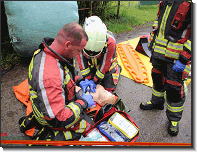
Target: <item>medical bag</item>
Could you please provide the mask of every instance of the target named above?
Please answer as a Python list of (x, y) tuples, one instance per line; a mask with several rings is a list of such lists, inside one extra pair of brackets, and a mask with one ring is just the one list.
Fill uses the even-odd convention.
[(115, 105), (110, 104), (106, 104), (95, 114), (94, 119), (95, 124), (91, 127), (85, 132), (84, 132), (82, 137), (81, 137), (80, 141), (105, 141), (124, 142), (135, 142), (139, 135), (139, 129), (138, 127), (132, 119), (127, 113), (123, 111), (119, 111), (115, 106)]

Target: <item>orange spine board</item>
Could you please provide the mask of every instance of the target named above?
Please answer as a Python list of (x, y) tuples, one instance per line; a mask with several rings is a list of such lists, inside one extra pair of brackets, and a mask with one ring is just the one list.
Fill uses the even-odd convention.
[(117, 44), (117, 51), (122, 61), (124, 66), (126, 69), (130, 74), (135, 81), (139, 83), (148, 83), (149, 81), (149, 79), (147, 71), (145, 66), (136, 52), (132, 47), (131, 45), (125, 44)]

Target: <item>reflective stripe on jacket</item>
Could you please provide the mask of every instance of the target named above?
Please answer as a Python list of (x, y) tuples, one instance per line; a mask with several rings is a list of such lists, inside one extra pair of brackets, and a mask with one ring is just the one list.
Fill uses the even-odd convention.
[(97, 58), (89, 58), (82, 52), (81, 54), (77, 56), (77, 60), (83, 77), (87, 78), (91, 75), (91, 71), (90, 69), (94, 67), (97, 69), (96, 73), (93, 79), (96, 81), (94, 82), (101, 82), (104, 77), (106, 72), (107, 72), (115, 68), (118, 63), (117, 59), (116, 44), (115, 38), (109, 32), (107, 36), (108, 38), (108, 40), (106, 46), (105, 45), (103, 52), (105, 53), (101, 53)]
[(154, 29), (150, 36), (149, 46), (153, 51), (153, 57), (158, 58), (169, 61), (174, 62), (174, 60), (180, 60), (185, 64), (191, 60), (191, 5), (189, 2), (183, 1), (169, 1), (164, 1), (159, 4), (159, 10), (157, 18), (153, 26)]
[[(40, 124), (45, 125), (49, 125), (50, 127), (67, 129), (69, 128), (81, 120), (81, 114), (87, 107), (87, 102), (80, 99), (76, 99), (75, 94), (75, 81), (73, 77), (73, 72), (68, 67), (65, 62), (62, 61), (55, 55), (49, 50), (42, 45), (43, 48), (36, 51), (35, 52), (31, 61), (29, 68), (29, 76), (28, 80), (30, 92), (30, 98), (32, 105), (33, 112), (36, 118)], [(50, 40), (47, 44), (49, 45), (54, 40)]]

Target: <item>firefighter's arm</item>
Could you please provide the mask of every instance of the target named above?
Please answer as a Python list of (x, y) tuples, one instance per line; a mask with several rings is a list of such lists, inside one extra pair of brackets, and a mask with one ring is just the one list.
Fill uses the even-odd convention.
[[(186, 65), (189, 63), (190, 63), (191, 59), (191, 6), (186, 16), (187, 19), (185, 19), (185, 22), (188, 23), (187, 30), (188, 34), (187, 32), (186, 34), (188, 38), (186, 42), (185, 42), (183, 46), (183, 50), (180, 52), (179, 59), (180, 62)], [(189, 3), (191, 3), (190, 0)]]
[(190, 70), (191, 70), (189, 65), (191, 60), (191, 37), (185, 42), (187, 43), (184, 43), (183, 49), (180, 54), (179, 56), (179, 60), (176, 61), (172, 69), (176, 72), (182, 72), (182, 78), (183, 80), (189, 76)]
[(185, 42), (183, 48), (183, 52), (182, 50), (179, 56), (179, 61), (184, 64), (187, 65), (185, 64), (189, 64), (187, 63), (191, 61), (191, 35), (190, 38)]
[[(75, 70), (75, 75), (74, 80), (76, 85), (77, 85), (78, 87), (80, 82), (85, 80), (85, 78), (84, 77), (80, 77), (78, 74), (78, 72), (79, 71)], [(75, 67), (76, 69), (76, 66)]]
[(159, 10), (158, 11), (156, 20), (154, 22), (152, 27), (154, 31), (155, 30), (158, 29), (158, 19), (160, 15), (160, 11), (163, 3), (161, 0), (158, 6), (159, 8)]
[(86, 58), (83, 54), (83, 53), (82, 51), (80, 55), (77, 55), (77, 59), (79, 66), (82, 76), (86, 79), (90, 79), (91, 77), (91, 73), (89, 65), (88, 67), (88, 62)]
[(153, 28), (152, 32), (150, 33), (150, 37), (148, 41), (148, 45), (149, 49), (153, 50), (152, 49), (152, 48), (154, 41), (155, 37), (154, 39), (156, 32), (157, 34), (158, 26), (158, 19), (160, 15), (160, 9), (162, 5), (163, 2), (161, 0), (158, 6), (159, 8), (156, 19), (153, 24), (152, 28)]
[(107, 48), (108, 48), (106, 53), (105, 53), (103, 58), (102, 59), (101, 63), (98, 69), (97, 70), (93, 80), (94, 80), (94, 82), (98, 84), (98, 83), (102, 81), (104, 77), (106, 72), (108, 72), (111, 67), (111, 65), (112, 67), (114, 62), (115, 64), (115, 60), (117, 60), (116, 48), (116, 44), (115, 40), (111, 37), (108, 38)]
[(66, 105), (65, 103), (67, 99), (67, 98), (65, 95), (64, 89), (60, 86), (62, 86), (62, 84), (61, 80), (57, 79), (50, 79), (45, 82), (44, 81), (44, 85), (41, 89), (39, 97), (40, 96), (42, 96), (42, 99), (46, 109), (46, 112), (45, 110), (41, 111), (43, 114), (45, 119), (52, 127), (57, 128), (68, 128), (75, 124), (80, 118), (80, 114), (84, 111), (85, 111), (88, 106), (88, 105), (87, 101), (81, 98), (80, 100), (79, 97), (76, 101), (70, 102), (70, 103)]

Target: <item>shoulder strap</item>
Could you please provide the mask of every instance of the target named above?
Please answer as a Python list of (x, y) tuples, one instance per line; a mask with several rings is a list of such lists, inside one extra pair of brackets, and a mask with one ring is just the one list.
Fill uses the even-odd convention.
[(103, 107), (99, 108), (101, 109), (95, 113), (94, 120), (95, 123), (102, 119), (103, 118), (108, 116), (112, 114), (117, 111), (117, 110), (116, 106), (108, 103), (106, 103)]

